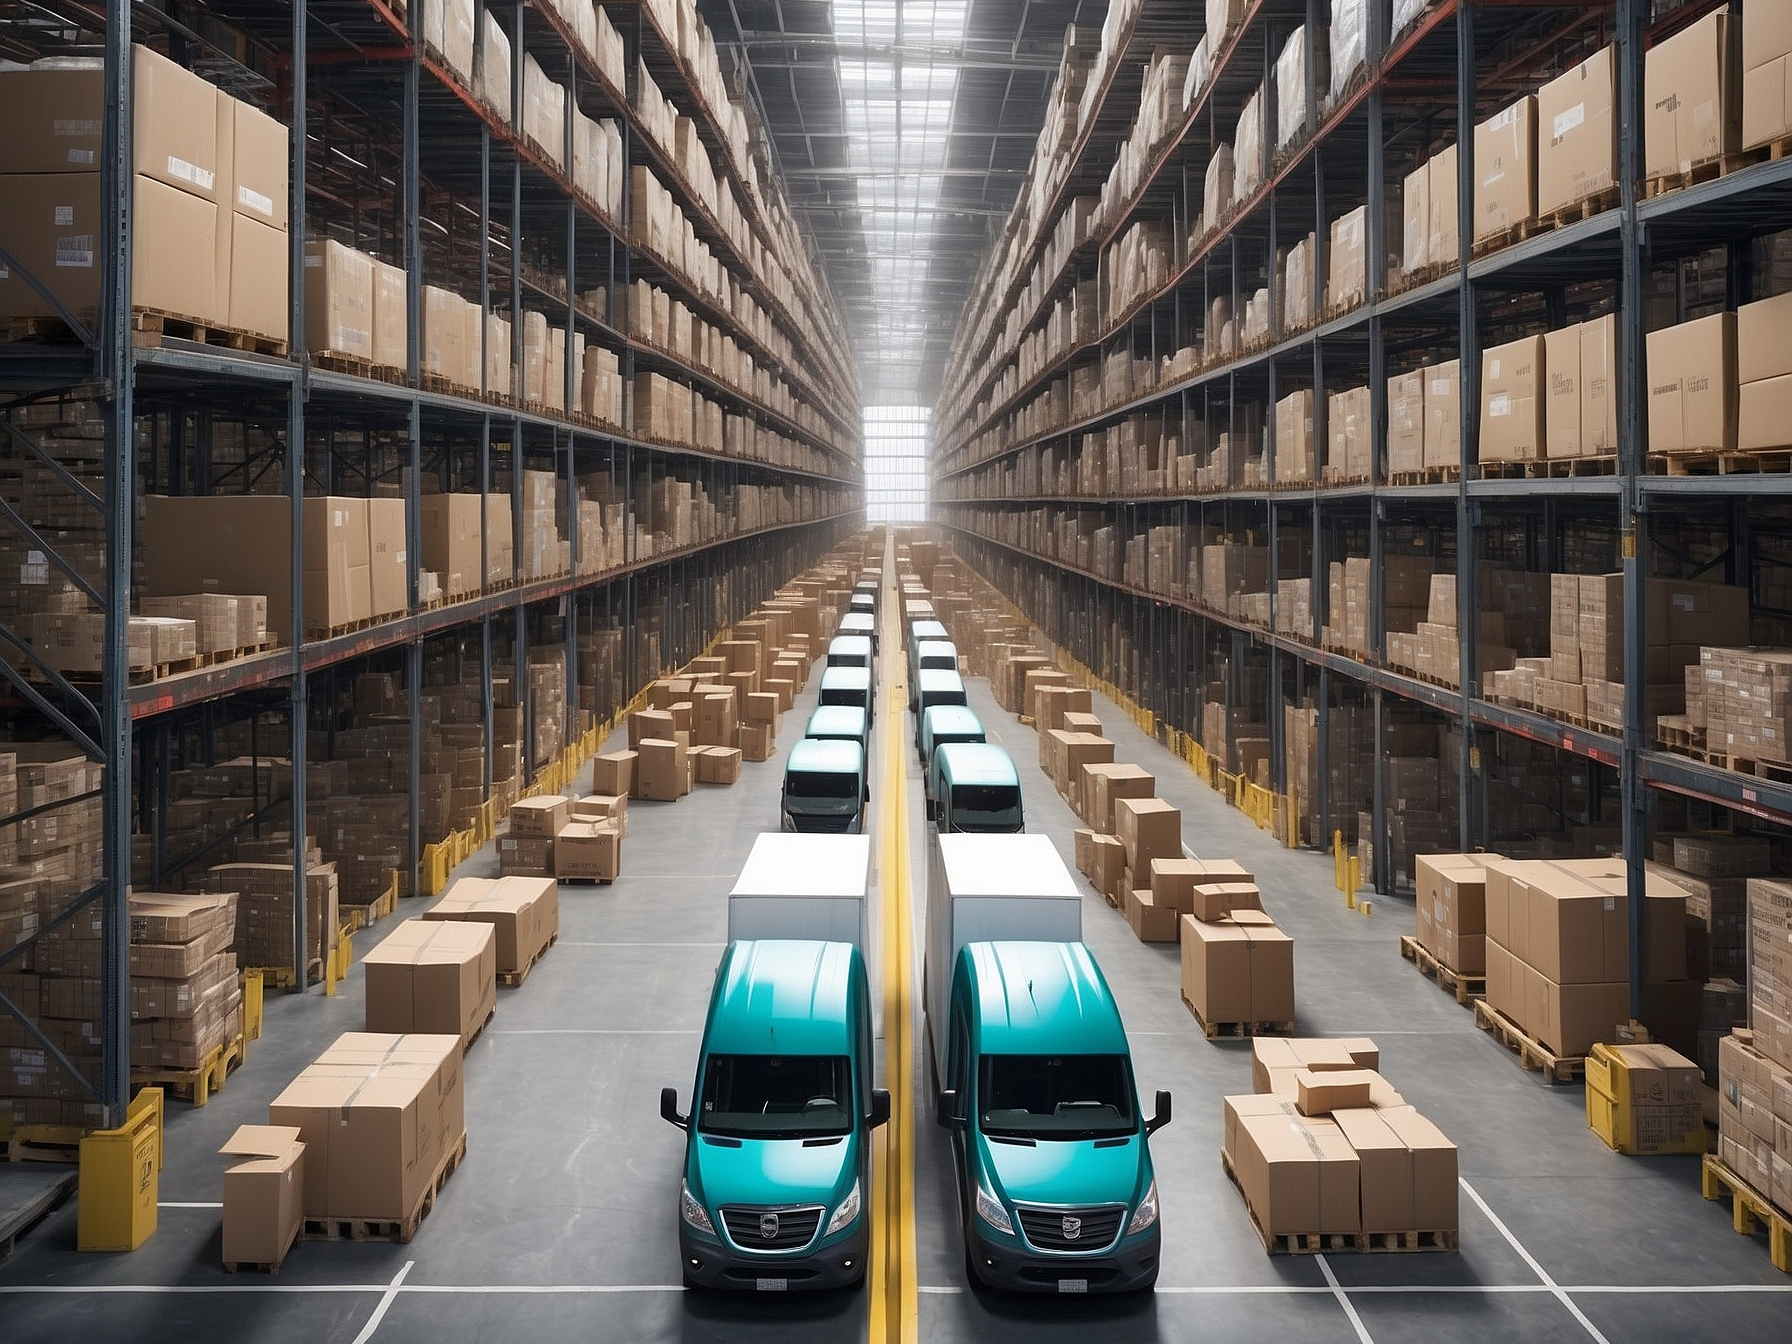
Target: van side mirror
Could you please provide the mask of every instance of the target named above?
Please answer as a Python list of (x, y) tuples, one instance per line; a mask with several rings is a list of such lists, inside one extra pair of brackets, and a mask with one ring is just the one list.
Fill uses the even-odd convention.
[(891, 1097), (889, 1091), (882, 1089), (873, 1089), (867, 1122), (868, 1128), (875, 1129), (887, 1124), (891, 1117)]
[(1155, 1115), (1146, 1123), (1146, 1134), (1150, 1135), (1170, 1123), (1172, 1118), (1172, 1095), (1169, 1091), (1159, 1090), (1155, 1096)]
[(677, 1107), (677, 1089), (670, 1087), (662, 1088), (660, 1096), (660, 1114), (663, 1119), (682, 1130), (689, 1131), (689, 1117), (679, 1113)]
[(938, 1094), (936, 1105), (936, 1120), (940, 1126), (950, 1128), (962, 1123), (962, 1117), (958, 1111), (958, 1095), (955, 1090), (947, 1089)]

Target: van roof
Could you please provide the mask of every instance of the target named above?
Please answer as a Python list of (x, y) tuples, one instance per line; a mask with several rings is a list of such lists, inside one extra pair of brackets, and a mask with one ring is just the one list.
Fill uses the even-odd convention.
[(954, 785), (1003, 786), (1019, 787), (1018, 775), (1012, 759), (1002, 747), (986, 743), (945, 743), (936, 749), (943, 773), (949, 774)]
[(869, 635), (848, 633), (837, 635), (831, 640), (828, 649), (828, 653), (860, 653), (869, 655), (871, 643)]
[(848, 943), (790, 940), (744, 940), (731, 943), (719, 968), (705, 1036), (705, 1050), (714, 1053), (850, 1054), (853, 1049), (850, 1017), (852, 966), (859, 953)]
[(975, 732), (981, 735), (984, 730), (975, 712), (966, 705), (932, 705), (924, 711), (923, 726), (924, 734), (929, 733), (935, 736), (948, 733), (960, 733)]
[(828, 737), (846, 735), (862, 739), (866, 730), (866, 712), (862, 707), (850, 705), (819, 705), (811, 714), (805, 730), (805, 738)]
[(917, 642), (917, 657), (938, 656), (949, 656), (956, 660), (957, 652), (955, 645), (949, 640), (937, 639), (922, 639)]
[(875, 618), (872, 614), (861, 611), (850, 611), (841, 618), (837, 630), (842, 633), (865, 633), (875, 629)]
[(960, 957), (970, 965), (971, 1009), (978, 1023), (982, 1054), (1129, 1054), (1125, 1031), (1111, 991), (1088, 948), (1080, 942), (985, 942), (967, 944)]
[(769, 832), (758, 835), (730, 895), (755, 896), (866, 896), (870, 866), (871, 836), (863, 835)]
[(805, 737), (792, 746), (787, 764), (787, 771), (797, 771), (858, 774), (862, 771), (864, 757), (863, 748), (859, 742), (836, 739), (821, 739)]
[(955, 669), (933, 668), (923, 668), (918, 672), (917, 685), (920, 690), (964, 690), (964, 684), (961, 676)]
[(917, 642), (925, 640), (949, 640), (949, 632), (943, 624), (936, 619), (923, 619), (911, 621), (909, 634)]
[(838, 666), (825, 668), (822, 675), (821, 686), (870, 687), (870, 669), (860, 666)]

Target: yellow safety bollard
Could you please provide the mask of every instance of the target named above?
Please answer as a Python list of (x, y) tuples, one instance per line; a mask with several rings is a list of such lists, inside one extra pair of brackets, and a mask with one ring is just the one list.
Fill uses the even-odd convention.
[(244, 1030), (245, 1041), (257, 1040), (262, 1036), (264, 1017), (264, 971), (260, 968), (246, 968), (241, 972), (242, 986)]
[(83, 1136), (79, 1144), (78, 1247), (79, 1251), (126, 1252), (139, 1248), (156, 1230), (162, 1147), (163, 1094), (160, 1088), (145, 1088), (131, 1102), (124, 1126)]

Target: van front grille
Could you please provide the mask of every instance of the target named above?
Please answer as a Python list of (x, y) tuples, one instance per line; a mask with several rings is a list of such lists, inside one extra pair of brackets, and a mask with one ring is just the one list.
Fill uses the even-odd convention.
[(1049, 1251), (1095, 1253), (1107, 1250), (1117, 1239), (1127, 1209), (1124, 1205), (1047, 1209), (1016, 1206), (1026, 1240), (1037, 1249)]
[(724, 1206), (720, 1212), (730, 1239), (738, 1248), (751, 1251), (789, 1251), (803, 1248), (813, 1240), (823, 1211), (819, 1206), (788, 1208), (749, 1206)]

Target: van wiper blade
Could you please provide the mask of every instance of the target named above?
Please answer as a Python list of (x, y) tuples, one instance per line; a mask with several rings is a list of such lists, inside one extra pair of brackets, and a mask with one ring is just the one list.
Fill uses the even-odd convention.
[(830, 1136), (832, 1137), (810, 1138), (803, 1140), (803, 1147), (812, 1147), (831, 1146), (844, 1142), (844, 1136)]
[(705, 1142), (713, 1146), (728, 1148), (739, 1148), (743, 1147), (741, 1139), (705, 1133), (703, 1137)]
[(984, 1136), (992, 1142), (1007, 1144), (1017, 1146), (1024, 1146), (1037, 1147), (1037, 1141), (1033, 1138), (1021, 1136), (991, 1133), (986, 1131)]

